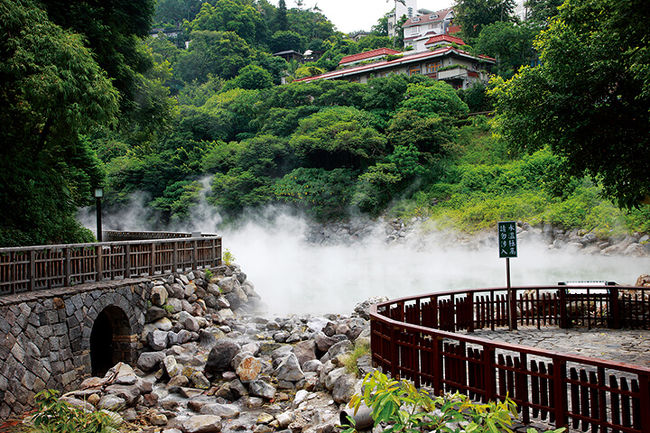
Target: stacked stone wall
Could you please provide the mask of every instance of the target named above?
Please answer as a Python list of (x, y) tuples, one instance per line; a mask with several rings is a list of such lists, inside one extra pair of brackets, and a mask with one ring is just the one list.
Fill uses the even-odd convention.
[(105, 282), (53, 290), (17, 294), (0, 298), (0, 389), (0, 419), (6, 419), (15, 414), (21, 414), (30, 409), (35, 394), (44, 389), (70, 390), (79, 385), (83, 380), (91, 375), (90, 348), (90, 337), (93, 325), (99, 314), (107, 307), (120, 308), (128, 321), (113, 341), (118, 357), (126, 361), (135, 361), (141, 346), (138, 337), (144, 327), (147, 302), (152, 285), (148, 278), (122, 281)]

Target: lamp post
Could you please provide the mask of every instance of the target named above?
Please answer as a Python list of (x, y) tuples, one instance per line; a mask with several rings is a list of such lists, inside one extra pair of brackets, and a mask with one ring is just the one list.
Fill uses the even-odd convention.
[(96, 208), (97, 230), (97, 240), (102, 243), (102, 236), (101, 213), (101, 200), (103, 197), (103, 188), (99, 187), (95, 188), (94, 195), (96, 199)]

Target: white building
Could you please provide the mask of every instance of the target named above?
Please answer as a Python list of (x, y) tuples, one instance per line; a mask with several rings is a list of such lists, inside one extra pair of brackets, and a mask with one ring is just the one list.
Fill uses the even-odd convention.
[(410, 47), (416, 52), (421, 52), (426, 50), (425, 43), (433, 36), (449, 33), (449, 29), (451, 25), (454, 15), (453, 9), (449, 8), (426, 14), (418, 15), (410, 18), (403, 24), (404, 34), (404, 48), (407, 49)]
[(418, 14), (417, 9), (417, 0), (405, 0), (403, 5), (400, 1), (394, 0), (395, 6), (393, 12), (389, 15), (388, 24), (388, 34), (391, 38), (396, 36), (396, 31), (397, 23), (401, 18), (403, 16), (410, 18)]

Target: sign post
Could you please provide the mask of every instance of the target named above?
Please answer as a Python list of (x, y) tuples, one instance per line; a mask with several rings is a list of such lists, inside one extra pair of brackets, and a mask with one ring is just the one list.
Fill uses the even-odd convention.
[(506, 258), (506, 274), (508, 294), (509, 314), (509, 326), (510, 330), (517, 329), (516, 304), (516, 295), (511, 287), (510, 270), (510, 258), (517, 257), (516, 222), (512, 221), (507, 222), (498, 222), (499, 258)]

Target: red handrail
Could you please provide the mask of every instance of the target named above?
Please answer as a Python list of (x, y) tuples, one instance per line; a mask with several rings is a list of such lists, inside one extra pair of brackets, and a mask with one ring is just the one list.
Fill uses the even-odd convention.
[[(417, 386), (432, 386), (435, 392), (460, 391), (483, 401), (510, 396), (518, 404), (524, 423), (533, 418), (572, 428), (586, 428), (650, 433), (650, 368), (624, 363), (567, 354), (460, 334), (455, 331), (507, 326), (509, 309), (504, 307), (506, 288), (491, 288), (439, 292), (400, 298), (371, 306), (371, 345), (373, 362), (394, 376), (413, 380)], [(533, 324), (549, 323), (570, 326), (573, 322), (587, 326), (630, 325), (646, 329), (650, 328), (650, 305), (647, 288), (618, 286), (598, 287), (535, 286), (514, 288), (519, 323), (525, 324), (527, 309), (533, 309)]]

